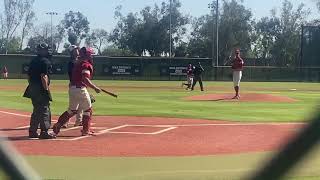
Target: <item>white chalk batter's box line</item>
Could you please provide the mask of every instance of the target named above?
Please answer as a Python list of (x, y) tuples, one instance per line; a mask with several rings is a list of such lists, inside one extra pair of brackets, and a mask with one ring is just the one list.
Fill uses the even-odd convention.
[(107, 133), (120, 134), (129, 134), (146, 135), (156, 135), (172, 130), (178, 128), (174, 126), (170, 126), (154, 125), (134, 125), (126, 124), (128, 125), (123, 125), (122, 128), (129, 127), (149, 127), (160, 128), (164, 128), (164, 129), (157, 131), (149, 133), (145, 133), (129, 131), (110, 131)]
[[(104, 134), (124, 134), (143, 135), (158, 135), (166, 132), (178, 128), (176, 127), (170, 126), (172, 127), (157, 125), (131, 125), (127, 124), (125, 125), (117, 126), (112, 128), (98, 127), (92, 127), (92, 129), (103, 129), (100, 131), (94, 134), (97, 136)], [(118, 131), (119, 130), (127, 127), (149, 127), (164, 128), (164, 129), (157, 131), (149, 133), (138, 132), (130, 131)], [(91, 137), (95, 137), (93, 136), (79, 136), (81, 137), (69, 138), (70, 139), (60, 138), (54, 139), (52, 140), (63, 141), (74, 141)], [(72, 128), (64, 129), (64, 131), (68, 131), (68, 129), (71, 130), (79, 128), (80, 127), (76, 127)], [(116, 129), (117, 131), (115, 131)]]
[[(146, 135), (156, 135), (175, 129), (179, 127), (202, 127), (211, 126), (215, 127), (220, 126), (261, 126), (259, 125), (268, 126), (273, 126), (294, 125), (306, 125), (306, 123), (213, 123), (211, 124), (186, 124), (156, 125), (128, 124), (117, 126), (112, 128), (102, 127), (91, 127), (94, 129), (102, 130), (95, 134), (97, 135), (106, 134), (106, 133), (115, 134), (127, 134)], [(165, 128), (163, 129), (155, 132), (147, 133), (135, 132), (119, 131), (115, 131), (113, 130), (118, 130), (127, 127), (148, 127)], [(30, 118), (30, 115), (21, 114), (3, 111), (0, 111), (0, 113), (5, 114), (21, 117), (26, 117)], [(80, 136), (82, 137), (78, 137), (69, 139), (52, 139), (55, 140), (74, 141), (90, 137), (92, 136)], [(65, 129), (60, 130), (62, 131), (67, 131), (76, 129), (80, 129), (81, 127), (77, 126), (79, 127), (73, 127)], [(22, 129), (29, 128), (29, 124), (28, 126), (24, 126), (15, 128), (12, 129), (14, 130), (18, 130)], [(56, 120), (52, 120), (53, 123), (58, 121)], [(94, 123), (91, 124), (94, 125)]]

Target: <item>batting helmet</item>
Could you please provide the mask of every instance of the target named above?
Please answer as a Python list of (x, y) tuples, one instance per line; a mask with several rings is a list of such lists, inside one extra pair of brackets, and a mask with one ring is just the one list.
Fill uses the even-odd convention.
[(91, 58), (93, 54), (95, 54), (94, 50), (92, 48), (82, 47), (80, 50), (80, 56), (83, 57)]

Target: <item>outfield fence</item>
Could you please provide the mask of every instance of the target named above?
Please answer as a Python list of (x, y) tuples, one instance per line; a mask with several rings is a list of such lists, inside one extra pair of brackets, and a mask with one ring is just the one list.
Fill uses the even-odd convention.
[[(199, 61), (205, 69), (204, 75), (204, 80), (209, 81), (232, 81), (232, 70), (230, 66), (212, 66), (212, 60), (207, 58), (176, 58), (172, 59), (168, 58), (144, 57), (108, 57), (98, 56), (94, 58), (95, 79), (116, 80), (185, 80), (186, 76), (186, 66), (190, 63), (196, 65)], [(246, 63), (243, 73), (243, 81), (295, 81), (318, 82), (320, 81), (320, 67), (286, 67), (264, 66), (250, 66), (257, 61), (251, 60)], [(28, 64), (34, 56), (30, 55), (0, 55), (0, 67), (6, 66), (9, 72), (9, 78), (27, 78), (26, 73), (28, 69)], [(67, 65), (69, 61), (69, 56), (55, 56), (52, 58), (53, 66), (52, 79), (67, 79)]]

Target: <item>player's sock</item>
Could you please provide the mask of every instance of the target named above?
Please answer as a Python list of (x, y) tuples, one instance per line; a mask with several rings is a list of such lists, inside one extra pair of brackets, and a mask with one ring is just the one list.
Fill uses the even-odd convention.
[(68, 113), (70, 112), (66, 111), (59, 117), (58, 122), (58, 123), (62, 125), (66, 124), (69, 120), (70, 118), (74, 116), (74, 114), (70, 114)]
[(235, 86), (236, 96), (239, 96), (239, 86), (236, 86), (236, 88)]
[(82, 122), (83, 126), (82, 134), (83, 133), (84, 134), (88, 134), (90, 130), (91, 126), (91, 116), (85, 115), (84, 114)]

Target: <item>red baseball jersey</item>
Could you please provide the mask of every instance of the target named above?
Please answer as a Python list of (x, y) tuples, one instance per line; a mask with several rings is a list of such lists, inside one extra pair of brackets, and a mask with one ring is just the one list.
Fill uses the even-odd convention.
[(193, 67), (192, 66), (188, 66), (187, 69), (187, 74), (188, 76), (192, 76), (193, 74)]
[(3, 73), (8, 73), (6, 66), (4, 66), (3, 69)]
[[(84, 82), (83, 78), (86, 77), (88, 77), (90, 79), (92, 78), (93, 72), (93, 67), (89, 60), (85, 60), (80, 62), (79, 62), (75, 64), (73, 69), (72, 72), (71, 85), (76, 86), (83, 87), (87, 87), (87, 86)], [(87, 73), (88, 72), (90, 73)]]
[(232, 69), (235, 70), (243, 70), (244, 61), (243, 60), (241, 57), (235, 57), (235, 58), (232, 65)]

